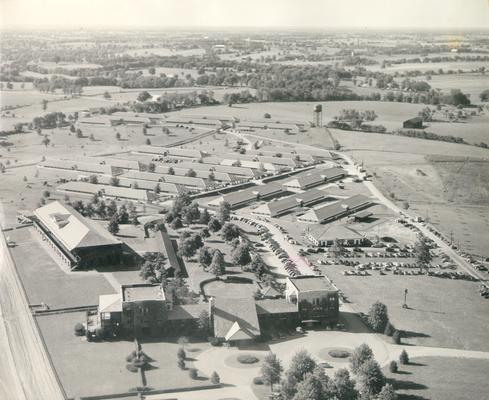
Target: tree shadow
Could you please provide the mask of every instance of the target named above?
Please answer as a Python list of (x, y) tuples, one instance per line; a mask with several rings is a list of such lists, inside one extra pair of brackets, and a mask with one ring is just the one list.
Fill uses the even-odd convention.
[(426, 385), (411, 381), (407, 380), (397, 380), (393, 378), (388, 378), (386, 383), (390, 383), (397, 390), (424, 390), (429, 388)]
[(417, 338), (415, 337), (427, 338), (431, 337), (430, 335), (420, 332), (409, 331), (403, 330), (403, 337), (406, 338)]
[(412, 394), (398, 394), (398, 400), (429, 400), (429, 399), (423, 396), (416, 395)]

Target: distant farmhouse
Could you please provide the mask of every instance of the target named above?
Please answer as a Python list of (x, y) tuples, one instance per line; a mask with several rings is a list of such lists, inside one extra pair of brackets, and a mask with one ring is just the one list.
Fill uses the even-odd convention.
[(145, 284), (123, 285), (119, 294), (101, 295), (97, 312), (87, 312), (87, 332), (92, 335), (102, 334), (108, 336), (122, 334), (126, 335), (151, 334), (163, 335), (194, 331), (198, 319), (202, 316), (202, 312), (206, 311), (213, 334), (219, 341), (234, 345), (256, 340), (267, 330), (279, 327), (292, 329), (303, 324), (310, 326), (317, 325), (323, 326), (337, 324), (339, 312), (338, 290), (325, 276), (302, 276), (287, 279), (285, 298), (279, 298), (256, 300), (252, 297), (232, 299), (224, 298), (210, 298), (208, 303), (177, 305), (173, 293), (158, 284)]
[(422, 118), (418, 117), (416, 117), (403, 121), (403, 128), (408, 129), (423, 129), (423, 122)]
[(55, 201), (35, 210), (32, 219), (36, 231), (49, 246), (54, 256), (71, 269), (85, 269), (100, 266), (120, 264), (122, 256), (122, 243), (114, 237), (104, 228), (96, 222), (84, 217), (71, 207)]

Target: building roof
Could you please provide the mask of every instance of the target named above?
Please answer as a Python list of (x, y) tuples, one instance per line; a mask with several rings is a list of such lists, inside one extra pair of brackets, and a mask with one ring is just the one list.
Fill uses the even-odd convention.
[(372, 203), (368, 197), (359, 194), (339, 201), (335, 203), (326, 205), (312, 210), (306, 214), (314, 215), (318, 221), (323, 221), (348, 212), (348, 210), (355, 210), (361, 207), (366, 206)]
[(117, 245), (122, 243), (115, 238), (104, 228), (96, 222), (84, 217), (71, 207), (63, 204), (57, 201), (55, 201), (35, 210), (34, 214), (45, 227), (70, 251), (79, 248), (109, 245)]
[(122, 299), (124, 302), (143, 301), (152, 301), (156, 300), (163, 301), (165, 300), (165, 294), (163, 289), (160, 285), (146, 284), (134, 284), (132, 285), (122, 285)]
[(258, 315), (268, 314), (287, 313), (293, 313), (298, 311), (298, 307), (297, 304), (290, 303), (285, 299), (279, 298), (281, 299), (270, 299), (256, 300), (256, 307)]
[(298, 206), (303, 205), (307, 205), (321, 200), (327, 197), (325, 193), (317, 189), (313, 189), (305, 192), (274, 201), (267, 202), (267, 206), (272, 217), (281, 214)]
[(335, 168), (318, 169), (312, 172), (299, 176), (283, 185), (290, 186), (297, 186), (301, 188), (305, 188), (311, 186), (318, 185), (326, 181), (340, 178), (346, 175), (345, 169), (333, 167)]
[(207, 303), (198, 303), (200, 304), (177, 305), (173, 306), (172, 310), (169, 310), (167, 316), (169, 320), (177, 320), (194, 319), (198, 319), (203, 311), (208, 311), (209, 307)]
[(99, 313), (106, 312), (122, 312), (122, 302), (121, 293), (116, 294), (102, 295), (99, 296), (99, 304), (98, 309)]
[(342, 240), (346, 240), (363, 239), (363, 235), (362, 235), (353, 229), (343, 225), (335, 224), (329, 224), (325, 226), (323, 225), (316, 226), (309, 234), (313, 237), (318, 241), (323, 240), (332, 240), (337, 239)]
[(294, 278), (290, 277), (286, 278), (301, 292), (318, 291), (326, 290), (324, 291), (337, 291), (337, 290), (326, 277), (322, 276), (299, 276)]
[(408, 119), (402, 122), (404, 122), (404, 123), (408, 122), (413, 123), (420, 123), (420, 122), (422, 123), (423, 121), (421, 117), (415, 117)]
[(215, 298), (213, 311), (214, 323), (214, 330), (215, 336), (223, 338), (230, 337), (230, 340), (237, 340), (238, 337), (245, 336), (245, 338), (252, 338), (260, 335), (260, 330), (256, 308), (254, 299), (250, 297), (246, 298), (236, 298), (231, 300), (226, 298)]
[(250, 168), (227, 166), (217, 164), (205, 163), (199, 163), (186, 161), (176, 164), (177, 167), (187, 168), (191, 168), (197, 171), (204, 171), (208, 172), (212, 170), (216, 172), (226, 173), (235, 175), (251, 177), (255, 176), (254, 171)]
[(176, 272), (180, 272), (181, 269), (180, 264), (170, 237), (166, 230), (159, 230), (156, 234), (158, 250), (163, 254), (164, 254), (168, 261), (169, 266), (173, 268)]

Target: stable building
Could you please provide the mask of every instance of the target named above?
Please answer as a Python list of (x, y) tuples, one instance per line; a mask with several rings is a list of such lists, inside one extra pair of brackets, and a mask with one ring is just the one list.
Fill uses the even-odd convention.
[(347, 176), (347, 172), (341, 168), (333, 167), (335, 168), (319, 169), (314, 171), (297, 177), (288, 182), (284, 183), (284, 187), (289, 189), (302, 190), (306, 190), (313, 187), (340, 179), (341, 179)]
[(344, 217), (361, 210), (370, 207), (373, 203), (369, 198), (363, 195), (356, 195), (346, 199), (342, 199), (337, 202), (320, 207), (315, 208), (298, 217), (298, 221), (306, 223), (324, 223), (331, 222), (340, 218)]
[(265, 205), (259, 207), (252, 211), (252, 214), (260, 215), (264, 215), (272, 217), (277, 217), (290, 212), (298, 208), (311, 206), (325, 200), (328, 197), (325, 193), (319, 190), (314, 189), (302, 193), (279, 199), (270, 201)]
[(122, 243), (114, 237), (104, 228), (96, 222), (84, 217), (71, 207), (56, 201), (34, 210), (33, 223), (36, 231), (48, 244), (52, 251), (53, 256), (71, 269), (87, 269), (100, 266), (117, 265), (121, 263), (122, 255)]
[(349, 247), (361, 246), (366, 241), (365, 237), (355, 230), (343, 225), (329, 224), (325, 226), (320, 225), (312, 229), (306, 234), (306, 238), (318, 247), (331, 247), (335, 243), (336, 239), (342, 246)]
[(256, 185), (246, 189), (230, 193), (208, 203), (208, 206), (216, 208), (223, 202), (228, 202), (232, 210), (246, 205), (254, 201), (272, 198), (273, 197), (278, 196), (284, 193), (282, 186), (274, 183), (269, 183), (264, 185)]

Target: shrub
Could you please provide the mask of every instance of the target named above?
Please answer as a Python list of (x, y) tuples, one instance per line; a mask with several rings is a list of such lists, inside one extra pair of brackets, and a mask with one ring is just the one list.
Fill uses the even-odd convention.
[(186, 358), (186, 354), (184, 349), (183, 348), (179, 348), (177, 352), (177, 356), (179, 360), (180, 359), (185, 360)]
[(331, 350), (327, 353), (332, 357), (335, 358), (347, 358), (351, 355), (350, 354), (348, 351), (344, 350)]
[(221, 343), (218, 338), (212, 337), (209, 340), (210, 344), (213, 346), (220, 346), (221, 344)]
[(198, 378), (198, 374), (197, 369), (193, 368), (192, 367), (189, 371), (189, 374), (190, 378), (194, 380)]
[(393, 361), (390, 362), (389, 367), (389, 371), (392, 373), (397, 373), (398, 371), (398, 366), (397, 362), (393, 360)]
[(409, 357), (407, 352), (403, 349), (401, 353), (399, 358), (400, 364), (404, 365), (409, 364)]
[(394, 334), (395, 330), (394, 326), (388, 321), (385, 328), (384, 333), (385, 335), (390, 337)]
[(239, 355), (237, 358), (238, 362), (244, 364), (251, 364), (256, 363), (260, 360), (256, 357), (251, 355), (243, 354), (245, 355)]
[(395, 344), (399, 344), (401, 343), (402, 335), (402, 331), (398, 330), (394, 330), (394, 332), (392, 336), (393, 340), (393, 341)]
[(85, 333), (85, 329), (82, 323), (77, 323), (74, 328), (74, 332), (76, 336), (83, 336)]
[(216, 371), (214, 371), (211, 376), (211, 381), (213, 384), (217, 384), (220, 383), (220, 378)]
[(264, 382), (263, 381), (262, 377), (254, 377), (253, 379), (253, 383), (256, 385), (263, 385)]

